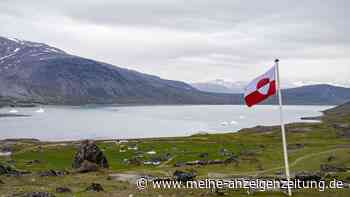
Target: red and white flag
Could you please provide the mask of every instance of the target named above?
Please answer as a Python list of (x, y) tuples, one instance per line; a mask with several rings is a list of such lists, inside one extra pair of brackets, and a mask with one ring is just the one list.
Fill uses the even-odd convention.
[[(288, 157), (287, 144), (285, 129), (285, 126), (283, 121), (282, 102), (282, 97), (281, 90), (279, 86), (280, 83), (278, 59), (275, 59), (275, 64), (272, 68), (265, 73), (259, 76), (252, 81), (248, 85), (245, 89), (244, 97), (246, 104), (250, 107), (257, 104), (274, 95), (278, 91), (279, 108), (280, 112), (280, 118), (282, 137), (283, 148), (285, 167), (287, 181), (290, 181), (290, 177)], [(292, 194), (291, 187), (288, 187), (288, 195), (291, 196)]]
[(274, 65), (272, 68), (265, 73), (256, 78), (251, 82), (249, 83), (245, 89), (244, 98), (245, 101), (248, 107), (249, 106), (250, 107), (259, 103), (263, 101), (276, 93), (276, 79), (275, 74), (276, 76), (276, 69)]

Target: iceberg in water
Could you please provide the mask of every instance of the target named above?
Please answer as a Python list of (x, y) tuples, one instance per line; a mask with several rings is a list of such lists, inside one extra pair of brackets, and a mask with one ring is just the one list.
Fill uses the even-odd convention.
[(233, 125), (237, 125), (239, 123), (237, 122), (233, 120), (232, 120), (230, 124)]
[(18, 110), (14, 109), (12, 109), (8, 112), (11, 113), (18, 113)]
[(44, 113), (46, 111), (42, 108), (40, 108), (34, 112), (38, 113)]
[(224, 121), (225, 122), (221, 122), (222, 127), (223, 126), (227, 126), (228, 124), (228, 122)]

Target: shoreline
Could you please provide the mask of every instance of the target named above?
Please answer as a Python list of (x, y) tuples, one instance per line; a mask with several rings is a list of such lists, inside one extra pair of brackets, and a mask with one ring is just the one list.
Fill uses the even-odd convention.
[[(32, 138), (31, 137), (25, 138), (10, 138), (0, 139), (0, 142), (16, 142), (27, 141), (41, 143), (50, 143), (54, 144), (65, 143), (78, 143), (87, 140), (98, 142), (112, 142), (123, 141), (134, 142), (148, 140), (173, 140), (186, 138), (211, 136), (215, 135), (236, 134), (253, 130), (259, 132), (260, 128), (264, 128), (264, 130), (269, 129), (273, 129), (280, 126), (278, 125), (257, 125), (251, 127), (243, 128), (236, 131), (224, 131), (220, 132), (216, 131), (215, 133), (210, 131), (203, 131), (191, 134), (192, 135), (172, 136), (159, 136), (149, 137), (127, 138), (92, 138), (70, 139), (55, 140)], [(317, 121), (313, 119), (315, 117), (310, 117), (312, 121), (316, 122), (296, 122), (286, 123), (286, 128), (288, 125), (303, 124), (322, 124), (322, 116), (319, 116)]]
[[(41, 141), (31, 138), (5, 139), (0, 141), (3, 146), (2, 164), (9, 169), (1, 178), (6, 185), (4, 193), (11, 194), (19, 185), (29, 191), (46, 191), (54, 194), (58, 193), (56, 188), (67, 187), (75, 195), (85, 194), (86, 188), (93, 183), (97, 183), (106, 190), (104, 194), (93, 193), (94, 196), (100, 196), (118, 194), (125, 191), (129, 194), (135, 193), (135, 183), (127, 180), (134, 177), (145, 177), (150, 180), (155, 177), (175, 178), (178, 173), (193, 175), (195, 181), (206, 178), (215, 179), (280, 179), (283, 175), (282, 171), (284, 166), (281, 155), (280, 127), (275, 124), (271, 126), (262, 126), (248, 127), (236, 133), (225, 133), (211, 134), (204, 132), (198, 132), (192, 135), (176, 137), (131, 138), (127, 139), (102, 138), (91, 141), (79, 140), (47, 141)], [(304, 123), (294, 121), (286, 125), (288, 136), (288, 150), (290, 154), (291, 177), (312, 178), (309, 180), (328, 180), (328, 173), (337, 176), (337, 180), (341, 180), (344, 184), (348, 184), (349, 171), (350, 167), (347, 161), (349, 157), (349, 137), (338, 132), (343, 128), (346, 132), (350, 126), (348, 117), (329, 115), (328, 111), (322, 115), (322, 122), (316, 123)], [(77, 154), (81, 159), (82, 150), (87, 150), (85, 144), (96, 146), (83, 153), (100, 152), (104, 161), (108, 162), (108, 168), (77, 168), (73, 167), (77, 162)], [(147, 189), (145, 195), (150, 196), (159, 192)], [(162, 192), (163, 196), (172, 196), (173, 192), (171, 190)], [(88, 160), (92, 164), (99, 164), (103, 160)], [(350, 190), (344, 188), (345, 196)], [(204, 191), (203, 196), (207, 196), (208, 192)], [(336, 118), (338, 122), (334, 122), (332, 118)], [(300, 190), (302, 196), (304, 191)]]
[[(129, 140), (133, 141), (138, 140), (160, 139), (158, 140), (167, 139), (185, 138), (200, 135), (210, 135), (221, 134), (238, 133), (243, 130), (255, 128), (259, 126), (268, 127), (275, 127), (277, 124), (269, 124), (267, 123), (265, 124), (247, 125), (247, 127), (241, 127), (234, 130), (229, 130), (224, 128), (215, 130), (196, 130), (192, 132), (175, 135), (171, 135), (145, 136), (140, 135), (140, 137), (136, 136), (127, 136), (123, 137), (111, 136), (104, 136), (106, 137), (100, 136), (101, 137), (95, 136), (91, 137), (77, 136), (70, 138), (54, 138), (56, 137), (50, 138), (51, 137), (46, 138), (42, 136), (28, 136), (24, 135), (11, 137), (11, 135), (7, 135), (6, 137), (0, 137), (0, 141), (5, 141), (9, 139), (11, 141), (17, 140), (19, 141), (25, 139), (34, 139), (38, 141), (38, 142), (49, 143), (69, 142), (68, 143), (74, 142), (78, 142), (86, 140), (101, 141), (106, 141)], [(317, 120), (313, 117), (300, 117), (296, 120), (289, 122), (286, 121), (286, 124), (305, 123), (319, 123), (321, 122), (320, 118), (324, 115), (324, 111), (317, 111), (322, 115), (317, 116)], [(0, 119), (2, 117), (31, 117), (32, 115), (15, 114), (5, 113), (0, 115)], [(108, 105), (99, 105), (95, 107), (112, 107), (114, 106)], [(54, 108), (57, 107), (70, 107), (68, 106), (49, 106)], [(123, 107), (130, 107), (125, 105), (117, 105)], [(193, 106), (201, 106), (199, 105), (190, 105)], [(242, 105), (233, 105), (236, 106), (244, 106)], [(267, 104), (262, 107), (268, 106)], [(138, 107), (137, 105), (132, 107)], [(173, 107), (179, 107), (178, 105)], [(206, 104), (202, 106), (207, 106)], [(221, 104), (217, 106), (222, 106)], [(332, 107), (328, 106), (330, 108)]]
[(0, 113), (0, 118), (13, 117), (29, 117), (32, 115), (18, 114), (4, 113)]
[[(215, 104), (207, 104), (203, 103), (199, 104), (119, 104), (115, 103), (117, 104), (87, 104), (77, 105), (57, 104), (43, 104), (37, 105), (39, 104), (31, 105), (4, 105), (0, 105), (0, 109), (3, 108), (33, 108), (41, 106), (43, 107), (47, 106), (56, 107), (129, 107), (150, 106), (207, 106), (207, 105), (211, 106), (215, 105), (222, 106), (247, 106), (243, 103), (239, 104), (219, 104), (221, 103)], [(282, 106), (325, 106), (334, 107), (338, 105), (328, 104), (285, 104)], [(266, 103), (260, 104), (260, 106), (280, 106), (276, 103), (277, 104)]]

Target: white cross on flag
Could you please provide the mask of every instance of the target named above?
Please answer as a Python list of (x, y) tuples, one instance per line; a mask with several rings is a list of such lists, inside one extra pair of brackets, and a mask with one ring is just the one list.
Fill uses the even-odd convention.
[(245, 99), (246, 104), (250, 107), (259, 103), (263, 101), (276, 93), (276, 86), (275, 73), (276, 69), (275, 66), (269, 70), (265, 73), (256, 78), (251, 82), (248, 85), (245, 89), (244, 99)]
[[(279, 59), (275, 59), (275, 64), (272, 68), (265, 73), (259, 76), (249, 83), (247, 87), (245, 88), (244, 99), (247, 105), (250, 107), (259, 103), (265, 100), (278, 92), (278, 97), (280, 114), (280, 118), (282, 137), (283, 149), (285, 168), (287, 181), (290, 181), (290, 175), (288, 158), (287, 143), (286, 137), (285, 126), (283, 120), (283, 114), (282, 107), (283, 109), (282, 100), (282, 96), (280, 86), (279, 63)], [(291, 187), (288, 186), (288, 195), (291, 196), (292, 194)]]

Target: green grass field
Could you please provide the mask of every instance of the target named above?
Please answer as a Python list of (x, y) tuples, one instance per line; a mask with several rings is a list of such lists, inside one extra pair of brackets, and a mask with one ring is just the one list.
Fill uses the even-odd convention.
[[(109, 170), (104, 170), (96, 173), (76, 174), (67, 175), (63, 177), (38, 177), (35, 173), (51, 169), (71, 171), (73, 157), (77, 148), (77, 143), (73, 142), (50, 143), (40, 142), (18, 142), (13, 144), (14, 154), (10, 157), (0, 157), (0, 162), (8, 164), (9, 160), (15, 161), (10, 164), (17, 169), (33, 172), (31, 174), (20, 177), (12, 177), (0, 176), (4, 184), (0, 184), (1, 197), (26, 191), (48, 191), (54, 193), (57, 186), (68, 186), (73, 190), (73, 194), (67, 194), (67, 196), (112, 196), (128, 196), (132, 194), (136, 196), (217, 196), (217, 193), (206, 190), (163, 190), (159, 191), (149, 190), (141, 192), (137, 191), (134, 185), (122, 182), (107, 180), (108, 174), (113, 173), (142, 173), (161, 176), (169, 176), (176, 170), (191, 170), (196, 172), (199, 178), (204, 178), (209, 176), (226, 177), (242, 177), (246, 176), (273, 177), (283, 170), (281, 135), (278, 127), (271, 127), (269, 131), (257, 132), (253, 129), (246, 129), (237, 133), (195, 135), (187, 137), (130, 140), (123, 144), (117, 144), (111, 141), (98, 141), (98, 146), (105, 154), (110, 165)], [(321, 164), (343, 165), (350, 168), (350, 138), (339, 137), (337, 129), (332, 126), (334, 122), (350, 124), (350, 115), (337, 116), (333, 114), (325, 116), (323, 123), (296, 123), (288, 125), (287, 139), (290, 147), (289, 152), (289, 161), (292, 175), (301, 171), (318, 172)], [(199, 160), (223, 160), (229, 157), (222, 154), (222, 150), (238, 157), (239, 163), (198, 166), (190, 166), (174, 167), (175, 163)], [(321, 192), (300, 190), (295, 192), (295, 196), (350, 196), (350, 189), (341, 189), (343, 190)], [(164, 157), (168, 155), (168, 159), (157, 166), (128, 164), (124, 161), (133, 159), (136, 155), (140, 156), (142, 161), (146, 161), (153, 157)], [(96, 193), (86, 192), (84, 190), (91, 182), (97, 182), (103, 185), (105, 192)], [(332, 177), (350, 182), (350, 172), (334, 173)], [(224, 194), (230, 196), (247, 196), (246, 191), (225, 191)], [(254, 196), (284, 196), (279, 192), (257, 192)], [(137, 145), (138, 150), (127, 150), (127, 146)], [(40, 163), (27, 164), (32, 160), (38, 160)], [(148, 155), (147, 151), (155, 151), (156, 155)], [(208, 156), (204, 159), (200, 156), (204, 153)], [(328, 162), (330, 156), (335, 158)], [(54, 194), (58, 196), (65, 196), (61, 194)], [(297, 145), (301, 147), (291, 148)], [(125, 153), (120, 151), (126, 149)]]

